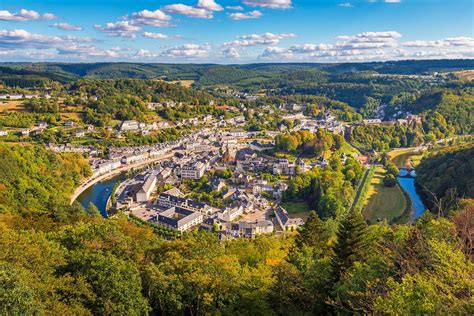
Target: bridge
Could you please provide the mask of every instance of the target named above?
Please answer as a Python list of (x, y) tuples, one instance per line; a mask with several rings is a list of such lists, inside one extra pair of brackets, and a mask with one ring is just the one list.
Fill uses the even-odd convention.
[(400, 171), (397, 177), (406, 178), (415, 178), (416, 176), (415, 168), (411, 167), (409, 168), (399, 168)]

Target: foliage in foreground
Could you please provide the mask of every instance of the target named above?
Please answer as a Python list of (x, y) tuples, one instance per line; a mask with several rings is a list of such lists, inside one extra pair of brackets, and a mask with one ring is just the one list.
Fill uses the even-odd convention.
[[(20, 212), (12, 205), (0, 214), (0, 314), (59, 314), (63, 315), (118, 314), (140, 315), (149, 313), (166, 314), (246, 314), (259, 315), (314, 314), (344, 312), (408, 314), (473, 314), (472, 302), (474, 283), (472, 277), (474, 267), (468, 256), (469, 233), (474, 224), (469, 219), (474, 207), (474, 201), (465, 201), (461, 210), (454, 213), (453, 221), (446, 218), (435, 219), (429, 212), (413, 226), (391, 226), (386, 223), (367, 226), (358, 212), (350, 212), (339, 221), (334, 219), (322, 220), (312, 211), (303, 229), (293, 238), (264, 236), (251, 240), (232, 240), (221, 242), (214, 234), (201, 232), (187, 234), (175, 240), (165, 240), (154, 234), (151, 228), (137, 224), (120, 214), (114, 219), (104, 219), (91, 209), (89, 214), (76, 205), (63, 208), (63, 216), (57, 216), (59, 206), (33, 217), (34, 209)], [(17, 149), (18, 156), (7, 156), (20, 161), (28, 155), (28, 149)], [(38, 198), (33, 204), (47, 210), (48, 202)], [(62, 165), (53, 164), (43, 172), (57, 172)], [(24, 178), (28, 169), (17, 168), (18, 178)], [(6, 170), (1, 168), (0, 181), (8, 179)], [(40, 161), (52, 154), (40, 151)], [(16, 189), (6, 185), (7, 192)], [(33, 189), (33, 182), (25, 185)]]

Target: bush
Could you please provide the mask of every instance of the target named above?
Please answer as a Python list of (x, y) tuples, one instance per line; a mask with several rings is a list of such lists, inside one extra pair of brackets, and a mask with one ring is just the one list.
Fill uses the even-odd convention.
[(392, 187), (396, 185), (396, 180), (395, 176), (391, 174), (387, 174), (383, 179), (383, 182), (386, 187)]

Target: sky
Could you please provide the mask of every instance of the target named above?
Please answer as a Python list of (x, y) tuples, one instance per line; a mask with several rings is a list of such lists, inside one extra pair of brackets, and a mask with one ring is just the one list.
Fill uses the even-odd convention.
[(265, 62), (350, 62), (413, 59), (474, 58), (474, 0), (468, 0), (220, 0), (0, 0), (0, 61), (123, 62), (218, 63), (227, 64)]

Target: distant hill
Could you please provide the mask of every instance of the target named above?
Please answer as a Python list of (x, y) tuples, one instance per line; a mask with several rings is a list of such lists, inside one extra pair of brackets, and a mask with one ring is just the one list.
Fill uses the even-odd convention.
[(474, 60), (424, 60), (418, 61), (408, 60), (403, 61), (352, 63), (270, 63), (235, 65), (199, 64), (170, 64), (148, 63), (15, 63), (0, 63), (0, 79), (4, 81), (7, 76), (20, 75), (47, 81), (52, 80), (63, 83), (80, 78), (139, 78), (144, 79), (163, 78), (169, 80), (196, 80), (198, 85), (221, 83), (233, 83), (244, 80), (259, 81), (271, 80), (276, 76), (290, 72), (315, 72), (335, 74), (366, 71), (384, 74), (419, 74), (437, 71), (450, 71), (474, 69)]

